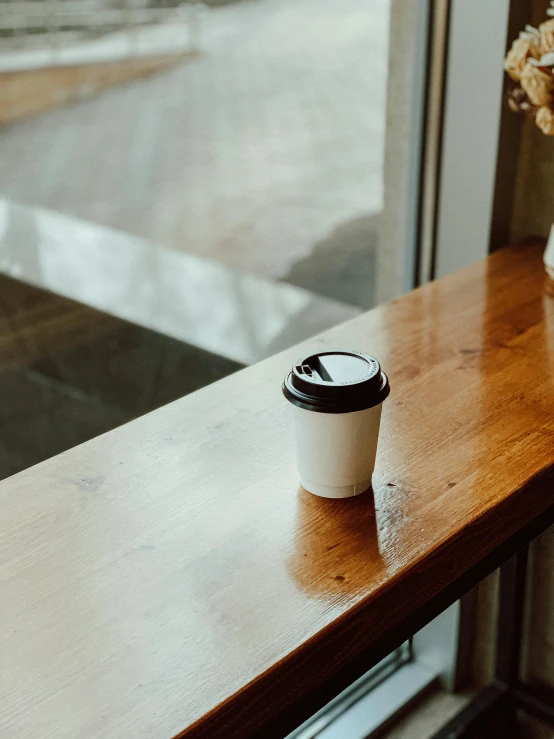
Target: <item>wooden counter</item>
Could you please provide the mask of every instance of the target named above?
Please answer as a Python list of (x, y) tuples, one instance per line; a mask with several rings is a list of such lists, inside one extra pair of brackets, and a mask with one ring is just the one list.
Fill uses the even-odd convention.
[[(288, 716), (304, 699), (374, 646), (385, 643), (398, 623), (407, 623), (422, 608), (524, 527), (552, 509), (554, 498), (554, 298), (547, 295), (539, 248), (508, 249), (315, 338), (0, 483), (0, 737), (89, 738), (245, 737), (259, 730), (264, 737), (285, 730), (273, 720)], [(377, 355), (390, 378), (392, 393), (385, 406), (373, 495), (337, 502), (317, 498), (299, 490), (281, 381), (293, 360), (307, 350), (326, 347), (353, 348)]]

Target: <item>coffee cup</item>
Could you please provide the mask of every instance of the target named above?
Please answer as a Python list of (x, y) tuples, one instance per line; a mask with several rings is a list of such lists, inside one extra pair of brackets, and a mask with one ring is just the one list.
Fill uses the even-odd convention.
[(302, 486), (311, 493), (325, 498), (346, 498), (360, 494), (370, 487), (375, 464), (382, 406), (390, 391), (388, 379), (375, 358), (365, 353), (353, 351), (325, 351), (301, 358), (287, 375), (283, 383), (283, 392), (292, 407), (294, 441), (298, 469)]

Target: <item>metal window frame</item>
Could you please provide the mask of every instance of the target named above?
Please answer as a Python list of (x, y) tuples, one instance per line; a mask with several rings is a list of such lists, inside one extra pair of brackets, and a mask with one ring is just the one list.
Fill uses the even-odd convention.
[(509, 0), (433, 0), (433, 39), (431, 43), (425, 132), (422, 141), (420, 217), (416, 225), (417, 239), (414, 284), (419, 285), (468, 265), (488, 255), (491, 249), (491, 234), (495, 235), (493, 246), (497, 246), (499, 232), (506, 234), (505, 209), (511, 194), (503, 181), (505, 192), (501, 200), (499, 180), (514, 170), (514, 156), (510, 161), (498, 157), (499, 147), (514, 139), (518, 124), (506, 119), (503, 98), (506, 84), (502, 63), (510, 31), (522, 16), (520, 4)]
[(460, 639), (464, 597), (451, 605), (408, 640), (391, 652), (290, 735), (287, 739), (370, 739), (379, 735), (394, 721), (431, 690), (439, 686), (452, 691), (459, 683), (458, 665), (460, 655), (466, 654), (466, 646)]
[[(374, 666), (295, 731), (287, 739), (324, 739), (329, 732), (340, 732), (352, 709), (361, 705), (365, 707), (370, 715), (383, 703), (382, 696), (376, 693), (380, 686), (385, 684), (389, 685), (395, 681), (395, 676), (405, 668), (412, 660), (412, 651), (410, 642), (406, 641)], [(381, 725), (383, 716), (376, 721), (370, 721), (366, 731), (370, 732)], [(385, 704), (389, 703), (385, 698)]]

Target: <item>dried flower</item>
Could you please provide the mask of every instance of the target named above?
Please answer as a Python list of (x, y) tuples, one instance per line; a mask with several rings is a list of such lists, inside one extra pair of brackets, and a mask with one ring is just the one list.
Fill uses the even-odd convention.
[(543, 67), (548, 68), (543, 71), (553, 70), (554, 66), (554, 51), (541, 55), (540, 59), (530, 58), (527, 60), (529, 64), (539, 67)]
[(538, 46), (540, 42), (540, 34), (538, 29), (534, 27), (529, 24), (526, 24), (525, 29), (519, 33), (519, 38), (525, 38), (531, 41)]
[(505, 59), (504, 67), (509, 76), (517, 83), (508, 92), (507, 102), (512, 111), (526, 113), (535, 118), (536, 124), (544, 134), (554, 136), (554, 0), (550, 0), (550, 8), (546, 11), (550, 19), (541, 24), (538, 29), (527, 25), (514, 42)]
[(520, 85), (514, 85), (509, 91), (507, 100), (509, 108), (514, 112), (519, 113), (527, 113), (534, 114), (536, 110), (536, 107), (532, 105), (523, 89)]
[(550, 20), (546, 21), (539, 25), (540, 41), (540, 48), (541, 54), (545, 54), (551, 51), (554, 51), (554, 17)]
[(504, 66), (505, 70), (514, 81), (520, 81), (523, 70), (528, 59), (539, 59), (541, 55), (539, 46), (541, 37), (538, 31), (531, 26), (527, 26), (525, 31), (520, 33), (519, 37), (513, 43), (506, 56)]
[(521, 75), (521, 86), (532, 104), (539, 107), (549, 105), (554, 99), (554, 77), (551, 73), (530, 64), (526, 64)]
[(548, 106), (543, 106), (538, 109), (535, 120), (537, 125), (545, 135), (554, 135), (554, 109)]

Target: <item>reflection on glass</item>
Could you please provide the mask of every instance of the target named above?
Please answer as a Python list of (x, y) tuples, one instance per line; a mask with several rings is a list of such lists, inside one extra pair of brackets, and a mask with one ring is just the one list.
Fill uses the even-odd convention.
[(241, 365), (158, 333), (121, 320), (11, 278), (0, 276), (0, 452), (0, 478), (6, 477), (193, 391), (238, 369)]
[(0, 72), (6, 72), (0, 131), (0, 254), (2, 329), (5, 351), (0, 399), (8, 432), (2, 477), (160, 405), (245, 364), (252, 363), (352, 317), (375, 304), (381, 211), (383, 204), (383, 173), (390, 0), (207, 0), (202, 4), (178, 0), (99, 0), (75, 12), (74, 2), (37, 3), (33, 13), (23, 12), (23, 4), (0, 0)]

